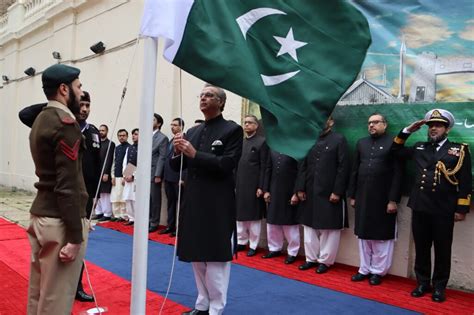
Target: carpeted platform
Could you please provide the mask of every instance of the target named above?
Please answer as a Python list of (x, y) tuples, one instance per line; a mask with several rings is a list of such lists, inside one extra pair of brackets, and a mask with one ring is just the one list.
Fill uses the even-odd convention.
[[(26, 313), (27, 294), (29, 273), (29, 261), (30, 247), (25, 229), (17, 225), (0, 218), (0, 287), (4, 296), (0, 301), (0, 315), (21, 315)], [(130, 299), (131, 285), (129, 281), (104, 269), (97, 266), (88, 261), (87, 266), (96, 295), (99, 304), (108, 308), (107, 314), (121, 315), (130, 314)], [(158, 314), (160, 308), (164, 297), (147, 290), (147, 312), (150, 314)], [(188, 308), (172, 301), (167, 301), (164, 314), (180, 314)], [(92, 303), (87, 303), (75, 302), (73, 309), (73, 314), (77, 315), (81, 315), (89, 309), (96, 306)], [(83, 284), (89, 293), (90, 291), (86, 283)]]
[[(441, 304), (431, 302), (429, 295), (421, 299), (413, 299), (408, 294), (415, 283), (411, 280), (394, 276), (387, 277), (382, 286), (372, 287), (366, 283), (352, 283), (349, 279), (355, 268), (342, 265), (338, 265), (325, 275), (316, 275), (313, 270), (302, 272), (297, 269), (297, 264), (288, 266), (283, 264), (283, 257), (267, 260), (260, 259), (260, 255), (250, 258), (240, 254), (232, 267), (228, 301), (227, 314), (325, 314), (344, 313), (355, 314), (370, 313), (409, 314), (415, 311), (430, 314), (474, 314), (474, 294), (453, 290), (448, 290), (448, 301)], [(117, 223), (106, 223), (91, 234), (88, 251), (88, 267), (99, 305), (108, 307), (108, 314), (129, 314), (130, 296), (130, 281), (133, 228)], [(27, 282), (29, 270), (29, 243), (24, 229), (0, 218), (0, 273), (3, 292), (8, 292), (8, 298), (0, 299), (0, 314), (24, 314), (26, 310)], [(168, 282), (171, 266), (174, 238), (153, 233), (149, 245), (148, 283), (147, 300), (147, 314), (158, 314)], [(170, 298), (166, 304), (164, 314), (179, 314), (193, 305), (196, 295), (194, 280), (190, 264), (177, 262)], [(82, 314), (95, 304), (75, 302), (73, 314)]]
[[(226, 314), (312, 314), (316, 309), (318, 314), (350, 313), (355, 314), (379, 313), (392, 314), (411, 314), (415, 313), (405, 309), (365, 299), (312, 285), (307, 283), (287, 278), (235, 264), (231, 268), (231, 277)], [(130, 266), (132, 258), (132, 244), (133, 240), (129, 235), (108, 229), (97, 227), (95, 232), (90, 235), (87, 257), (89, 261), (126, 279), (130, 279)], [(149, 242), (148, 255), (148, 290), (164, 295), (167, 287), (173, 254), (173, 247), (155, 242)], [(197, 295), (191, 265), (177, 261), (175, 268), (173, 283), (169, 298), (174, 301), (189, 307), (193, 306)]]
[[(415, 281), (410, 279), (390, 275), (384, 278), (384, 283), (380, 286), (370, 286), (367, 281), (356, 283), (350, 281), (351, 275), (357, 272), (357, 268), (350, 266), (340, 264), (336, 264), (328, 273), (321, 275), (315, 274), (313, 269), (303, 272), (298, 270), (297, 266), (303, 262), (303, 258), (299, 256), (299, 261), (292, 265), (285, 265), (283, 255), (282, 257), (266, 260), (259, 258), (264, 252), (260, 250), (256, 256), (252, 257), (248, 257), (244, 255), (239, 255), (237, 260), (234, 260), (234, 264), (241, 265), (278, 275), (287, 278), (305, 282), (314, 285), (334, 290), (356, 296), (408, 309), (427, 314), (474, 314), (474, 294), (455, 290), (447, 290), (448, 300), (441, 304), (432, 302), (429, 294), (422, 298), (415, 299), (410, 296), (410, 292), (416, 285)], [(133, 227), (123, 226), (123, 224), (113, 222), (109, 222), (101, 225), (102, 226), (122, 232), (131, 235), (133, 234)], [(151, 233), (149, 239), (165, 244), (174, 245), (175, 239), (167, 235), (159, 235), (156, 233)]]

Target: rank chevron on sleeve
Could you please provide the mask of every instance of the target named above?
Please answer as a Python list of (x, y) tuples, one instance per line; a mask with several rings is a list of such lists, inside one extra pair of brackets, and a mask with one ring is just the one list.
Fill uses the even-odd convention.
[(72, 147), (70, 146), (63, 140), (60, 141), (60, 148), (63, 153), (70, 159), (74, 161), (77, 160), (79, 151), (80, 140), (78, 138)]

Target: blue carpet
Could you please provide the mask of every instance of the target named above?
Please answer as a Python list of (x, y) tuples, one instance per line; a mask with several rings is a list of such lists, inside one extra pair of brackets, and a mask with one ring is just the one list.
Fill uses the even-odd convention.
[[(225, 314), (372, 314), (418, 314), (415, 312), (323, 288), (238, 265), (232, 264), (231, 275), (227, 304)], [(99, 227), (90, 234), (86, 258), (93, 263), (113, 273), (130, 281), (131, 277), (132, 247), (132, 237), (123, 233)], [(155, 242), (149, 241), (148, 256), (148, 289), (161, 295), (165, 294), (169, 279), (173, 253), (173, 247)], [(176, 261), (174, 277), (169, 299), (186, 306), (193, 308), (197, 294), (191, 264)]]

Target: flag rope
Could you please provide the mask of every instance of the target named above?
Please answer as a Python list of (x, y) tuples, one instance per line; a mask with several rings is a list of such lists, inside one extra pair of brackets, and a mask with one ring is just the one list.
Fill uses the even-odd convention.
[[(182, 176), (184, 160), (184, 154), (181, 154), (180, 159), (179, 181), (178, 184), (178, 193), (176, 215), (176, 234), (173, 253), (173, 258), (170, 275), (168, 285), (164, 299), (160, 308), (159, 315), (161, 315), (163, 311), (165, 305), (171, 288), (174, 272), (176, 262), (177, 252), (177, 245), (179, 234), (179, 218), (181, 202), (182, 192)], [(183, 113), (182, 82), (182, 71), (183, 70), (179, 69), (179, 113), (180, 111), (179, 117), (181, 118), (183, 117)], [(181, 132), (183, 132), (184, 127), (181, 120), (180, 122)]]
[[(124, 85), (115, 120), (110, 134), (114, 134), (117, 127), (118, 120), (121, 112), (124, 101), (127, 91), (128, 84), (132, 69), (136, 56), (140, 39), (140, 35), (137, 35), (135, 42), (135, 47), (130, 64), (129, 68), (128, 73), (125, 80)], [(96, 207), (103, 175), (104, 175), (106, 163), (104, 163), (99, 177), (98, 182), (97, 188), (93, 200), (93, 204), (91, 212), (87, 218), (87, 222), (90, 230), (94, 230), (91, 221), (92, 213), (94, 213)], [(102, 310), (99, 306), (92, 284), (88, 270), (86, 265), (86, 261), (87, 260), (83, 259), (84, 269), (89, 287), (91, 291), (98, 314), (102, 314)], [(110, 152), (112, 141), (109, 142), (104, 160), (106, 162)]]

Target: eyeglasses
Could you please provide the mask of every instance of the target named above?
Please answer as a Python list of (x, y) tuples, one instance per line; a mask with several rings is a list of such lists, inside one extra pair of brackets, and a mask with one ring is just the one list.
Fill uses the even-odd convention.
[(374, 120), (372, 121), (368, 121), (368, 125), (373, 125), (371, 124), (375, 125), (381, 123), (385, 123), (385, 121), (383, 120)]
[(203, 93), (199, 94), (199, 98), (204, 98), (202, 97), (211, 98), (216, 97), (218, 96), (214, 93), (210, 92), (205, 92), (207, 93)]

